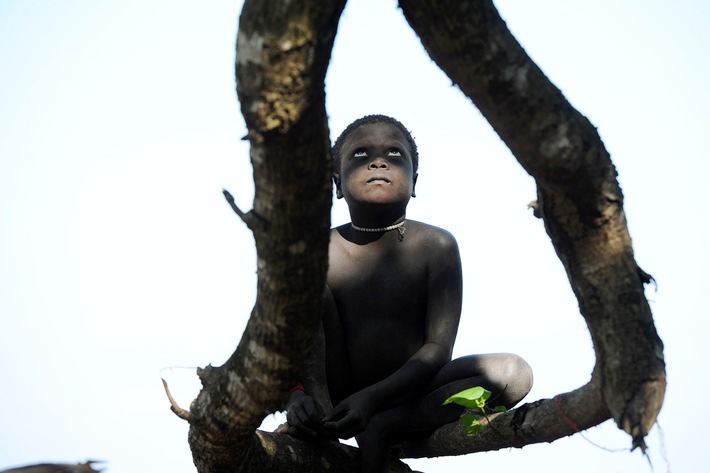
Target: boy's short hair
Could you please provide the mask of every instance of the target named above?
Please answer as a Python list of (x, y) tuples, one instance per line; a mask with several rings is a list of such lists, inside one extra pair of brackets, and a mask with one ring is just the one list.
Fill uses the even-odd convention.
[(411, 148), (412, 154), (412, 159), (413, 171), (416, 173), (418, 169), (418, 162), (419, 158), (418, 153), (417, 146), (409, 130), (399, 121), (389, 116), (378, 114), (372, 114), (360, 118), (349, 124), (336, 140), (331, 150), (331, 156), (333, 160), (333, 167), (335, 172), (339, 174), (341, 160), (339, 156), (342, 146), (348, 137), (353, 131), (361, 126), (384, 122), (392, 125), (398, 128), (406, 138)]

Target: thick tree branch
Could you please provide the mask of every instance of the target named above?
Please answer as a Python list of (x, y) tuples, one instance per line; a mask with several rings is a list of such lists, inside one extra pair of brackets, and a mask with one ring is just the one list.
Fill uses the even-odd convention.
[(591, 427), (609, 419), (609, 413), (603, 401), (598, 378), (594, 376), (590, 383), (572, 392), (559, 395), (552, 399), (544, 399), (520, 406), (513, 410), (495, 416), (491, 421), (491, 425), (483, 429), (479, 435), (470, 438), (465, 435), (463, 426), (459, 424), (450, 424), (415, 442), (408, 442), (405, 446), (405, 455), (412, 458), (457, 455), (515, 447), (520, 448), (529, 444), (553, 441)]
[(236, 63), (237, 91), (249, 133), (251, 163), (254, 169), (255, 191), (253, 210), (242, 215), (255, 236), (258, 265), (257, 300), (246, 329), (235, 352), (222, 367), (199, 370), (203, 388), (190, 408), (190, 443), (195, 463), (199, 472), (224, 472), (246, 467), (260, 454), (254, 449), (256, 429), (267, 414), (283, 408), (284, 401), (297, 380), (297, 372), (319, 320), (327, 265), (331, 192), (330, 140), (325, 109), (324, 79), (344, 0), (270, 1), (246, 0), (240, 18)]
[[(665, 387), (665, 369), (662, 343), (656, 332), (635, 261), (623, 210), (623, 198), (612, 162), (594, 126), (572, 106), (527, 55), (509, 31), (490, 0), (445, 0), (434, 2), (423, 0), (399, 0), (404, 14), (432, 58), (476, 105), (523, 166), (536, 180), (538, 187), (538, 209), (557, 253), (563, 263), (592, 336), (599, 370), (600, 398), (619, 426), (632, 436), (634, 446), (644, 447), (643, 439), (654, 422), (662, 404)], [(591, 410), (601, 412), (604, 406), (589, 406)]]

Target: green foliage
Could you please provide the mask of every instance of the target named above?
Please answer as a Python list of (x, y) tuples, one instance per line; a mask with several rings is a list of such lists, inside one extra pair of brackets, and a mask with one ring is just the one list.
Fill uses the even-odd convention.
[(483, 425), (480, 421), (478, 416), (469, 414), (465, 414), (460, 417), (459, 422), (466, 427), (465, 434), (468, 436), (474, 436), (479, 434), (483, 427)]
[[(492, 393), (480, 386), (476, 386), (457, 393), (445, 400), (441, 405), (445, 405), (453, 403), (471, 409), (476, 409), (480, 411), (482, 416), (489, 422), (486, 406), (487, 402)], [(479, 415), (471, 414), (464, 414), (458, 421), (466, 427), (465, 435), (470, 436), (474, 436), (480, 433), (483, 427)], [(505, 406), (497, 406), (493, 408), (493, 412), (506, 412)]]
[(487, 400), (490, 398), (491, 392), (479, 386), (473, 387), (457, 393), (446, 399), (442, 405), (453, 403), (469, 408), (479, 408), (483, 409)]

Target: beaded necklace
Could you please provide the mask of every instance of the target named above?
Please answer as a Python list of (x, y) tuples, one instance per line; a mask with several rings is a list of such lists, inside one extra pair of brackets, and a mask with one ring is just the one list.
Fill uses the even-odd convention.
[(371, 233), (388, 232), (394, 230), (398, 230), (398, 234), (399, 242), (403, 240), (406, 229), (404, 226), (405, 220), (396, 224), (384, 227), (373, 228), (363, 227), (356, 226), (353, 222), (351, 226), (354, 230), (364, 232)]

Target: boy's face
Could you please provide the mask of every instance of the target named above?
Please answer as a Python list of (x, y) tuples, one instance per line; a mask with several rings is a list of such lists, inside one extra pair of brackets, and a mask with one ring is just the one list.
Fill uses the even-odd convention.
[(413, 171), (412, 154), (411, 148), (407, 139), (398, 127), (386, 122), (363, 125), (351, 132), (340, 150), (340, 175), (335, 174), (337, 197), (344, 197), (349, 206), (359, 203), (380, 204), (402, 203), (406, 206), (410, 197), (414, 195), (414, 189), (417, 176)]

